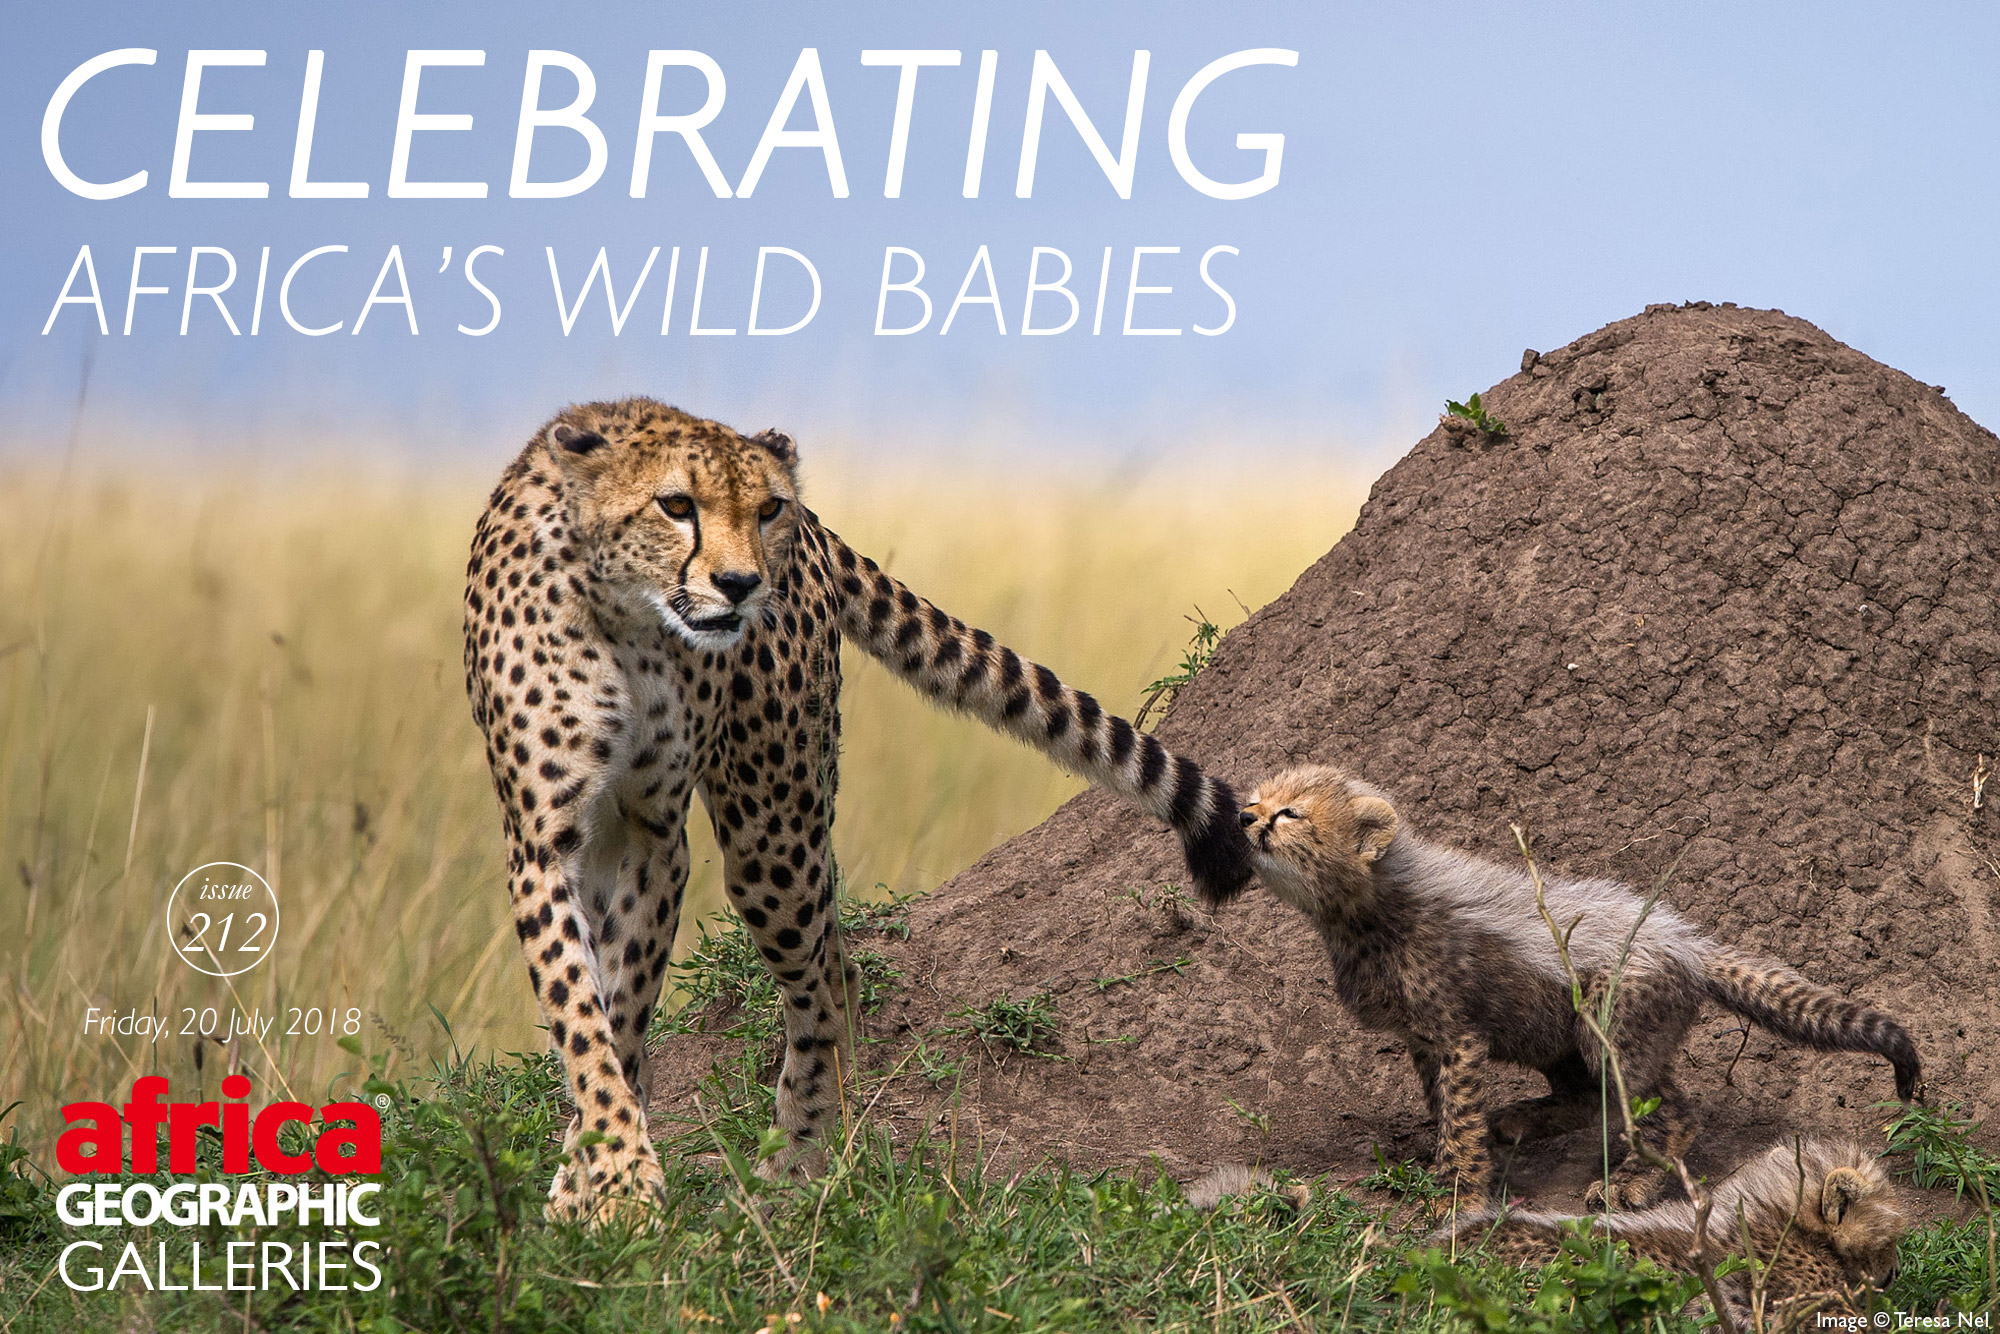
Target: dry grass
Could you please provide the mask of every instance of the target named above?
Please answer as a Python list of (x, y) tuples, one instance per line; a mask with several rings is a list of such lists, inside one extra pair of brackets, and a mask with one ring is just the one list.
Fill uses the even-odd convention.
[[(459, 678), (458, 602), (465, 543), (488, 480), (152, 480), (127, 469), (117, 480), (65, 483), (44, 475), (0, 476), (0, 743), (0, 1105), (23, 1098), (27, 1141), (44, 1150), (61, 1102), (121, 1094), (135, 1075), (158, 1070), (184, 1091), (197, 1081), (182, 1007), (255, 1008), (281, 1017), (271, 1037), (240, 1052), (264, 1099), (284, 1086), (312, 1101), (355, 1063), (327, 1037), (285, 1037), (287, 1007), (354, 1007), (400, 1036), (406, 1061), (446, 1045), (428, 1005), (448, 1015), (460, 1045), (533, 1050), (541, 1040), (504, 909), (497, 814)], [(1132, 484), (936, 475), (868, 491), (823, 465), (810, 496), (826, 521), (928, 595), (1127, 712), (1180, 653), (1196, 603), (1225, 626), (1279, 592), (1349, 524), (1362, 493), (1350, 478), (1294, 476), (1280, 489), (1177, 472)], [(850, 655), (838, 846), (851, 886), (926, 890), (1055, 808), (1078, 784), (1018, 746), (925, 707), (877, 666)], [(166, 896), (184, 872), (213, 859), (246, 862), (272, 881), (286, 912), (273, 959), (227, 984), (187, 968), (163, 938)], [(158, 1043), (83, 1035), (90, 1006), (165, 1014), (172, 1034)], [(718, 908), (712, 845), (698, 829), (692, 916)]]

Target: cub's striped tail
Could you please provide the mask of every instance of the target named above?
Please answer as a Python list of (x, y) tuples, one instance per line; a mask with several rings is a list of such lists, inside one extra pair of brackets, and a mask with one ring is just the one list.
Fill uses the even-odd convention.
[(1683, 1201), (1671, 1201), (1646, 1210), (1590, 1215), (1572, 1215), (1488, 1206), (1459, 1213), (1428, 1236), (1428, 1245), (1461, 1249), (1484, 1245), (1497, 1255), (1517, 1264), (1545, 1264), (1560, 1257), (1564, 1236), (1580, 1222), (1585, 1233), (1600, 1237), (1607, 1234), (1629, 1243), (1639, 1253), (1669, 1265), (1682, 1261), (1694, 1249), (1693, 1208)]
[(1250, 846), (1239, 822), (1237, 798), (1230, 786), (1185, 757), (1178, 757), (1123, 718), (1106, 712), (1091, 695), (1065, 685), (1049, 668), (1034, 663), (922, 598), (822, 527), (832, 561), (841, 630), (910, 685), (940, 705), (968, 713), (1017, 738), (1172, 826), (1180, 836), (1194, 888), (1211, 905), (1234, 897), (1251, 878)]
[(1906, 1102), (1918, 1095), (1921, 1084), (1921, 1064), (1912, 1039), (1902, 1024), (1886, 1013), (1845, 998), (1772, 961), (1718, 945), (1711, 945), (1706, 960), (1707, 992), (1722, 1005), (1791, 1042), (1821, 1050), (1873, 1052), (1888, 1060), (1894, 1068), (1898, 1098)]

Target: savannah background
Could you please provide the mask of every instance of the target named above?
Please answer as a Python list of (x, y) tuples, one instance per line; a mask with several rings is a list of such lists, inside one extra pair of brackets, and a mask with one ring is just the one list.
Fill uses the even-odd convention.
[[(0, 1061), (23, 1140), (46, 1159), (62, 1103), (123, 1088), (152, 1071), (201, 1087), (181, 1007), (279, 1013), (273, 1036), (241, 1054), (264, 1092), (324, 1090), (357, 1066), (329, 1037), (284, 1037), (286, 1007), (361, 1008), (371, 1029), (396, 1034), (389, 1074), (450, 1050), (440, 1014), (463, 1049), (533, 1052), (543, 1041), (506, 906), (497, 813), (481, 743), (464, 699), (459, 636), (464, 548), (490, 482), (473, 468), (361, 478), (279, 470), (197, 475), (92, 468), (86, 460), (63, 472), (0, 471), (0, 478), (0, 750), (0, 846), (11, 885), (0, 901)], [(1347, 527), (1365, 492), (1336, 467), (1294, 474), (1283, 487), (1208, 475), (1189, 462), (1021, 480), (956, 471), (896, 475), (836, 456), (808, 462), (807, 499), (836, 530), (942, 604), (1130, 714), (1187, 649), (1198, 610), (1225, 629), (1283, 589)], [(924, 892), (1051, 811), (1081, 785), (1016, 744), (928, 707), (863, 655), (848, 653), (837, 848), (851, 891), (876, 898)], [(273, 957), (229, 982), (195, 973), (167, 947), (166, 896), (188, 870), (212, 860), (238, 860), (267, 876), (285, 912)], [(699, 810), (683, 941), (722, 906), (712, 846)], [(88, 1006), (167, 1014), (173, 1035), (157, 1043), (82, 1033)]]

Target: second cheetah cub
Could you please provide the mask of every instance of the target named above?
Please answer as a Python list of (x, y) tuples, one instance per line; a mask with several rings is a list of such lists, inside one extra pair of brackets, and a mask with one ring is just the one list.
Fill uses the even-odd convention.
[[(1874, 1156), (1852, 1142), (1811, 1140), (1773, 1145), (1714, 1187), (1706, 1237), (1711, 1260), (1744, 1255), (1746, 1242), (1761, 1271), (1761, 1283), (1753, 1285), (1753, 1269), (1739, 1269), (1721, 1278), (1721, 1293), (1737, 1329), (1753, 1329), (1754, 1287), (1762, 1287), (1764, 1329), (1796, 1328), (1812, 1313), (1864, 1314), (1870, 1290), (1884, 1289), (1896, 1271), (1899, 1241), (1910, 1225), (1891, 1182)], [(1479, 1210), (1434, 1233), (1433, 1243), (1484, 1244), (1490, 1252), (1518, 1263), (1544, 1264), (1558, 1257), (1565, 1229), (1584, 1225), (1590, 1238), (1608, 1236), (1627, 1242), (1633, 1251), (1668, 1267), (1689, 1270), (1698, 1247), (1695, 1205), (1679, 1199), (1644, 1210), (1587, 1217), (1530, 1212)]]
[[(1551, 1094), (1506, 1106), (1491, 1116), (1491, 1132), (1507, 1143), (1563, 1133), (1594, 1120), (1600, 1105), (1601, 1052), (1573, 1005), (1569, 980), (1525, 869), (1477, 859), (1427, 842), (1407, 829), (1386, 794), (1335, 769), (1311, 765), (1265, 780), (1241, 814), (1261, 882), (1314, 922), (1332, 957), (1336, 991), (1362, 1024), (1406, 1041), (1438, 1129), (1438, 1160), (1462, 1192), (1484, 1195), (1492, 1186), (1485, 1066), (1495, 1060), (1542, 1071)], [(1569, 932), (1569, 954), (1588, 991), (1601, 997), (1616, 977), (1609, 1033), (1631, 1095), (1661, 1100), (1644, 1128), (1667, 1156), (1683, 1155), (1695, 1132), (1691, 1110), (1672, 1078), (1672, 1063), (1704, 1001), (1711, 999), (1793, 1043), (1820, 1049), (1879, 1053), (1894, 1066), (1897, 1096), (1907, 1102), (1917, 1091), (1922, 1070), (1911, 1036), (1893, 1017), (1816, 985), (1781, 965), (1714, 943), (1666, 907), (1614, 881), (1546, 876), (1543, 887), (1549, 914)], [(1629, 1206), (1652, 1202), (1666, 1183), (1665, 1173), (1645, 1167), (1634, 1155), (1593, 1196)]]

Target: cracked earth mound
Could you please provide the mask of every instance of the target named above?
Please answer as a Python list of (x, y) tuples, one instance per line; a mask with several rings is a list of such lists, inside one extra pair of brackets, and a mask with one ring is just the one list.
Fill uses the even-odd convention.
[[(1509, 822), (1524, 822), (1545, 865), (1651, 887), (1670, 870), (1666, 899), (1706, 931), (1899, 1014), (1918, 1040), (1934, 1100), (1961, 1101), (1986, 1118), (2000, 1101), (2000, 780), (1974, 810), (1974, 769), (2000, 755), (2000, 441), (1925, 386), (1780, 313), (1699, 304), (1653, 308), (1536, 358), (1484, 396), (1512, 431), (1504, 439), (1433, 431), (1378, 482), (1355, 527), (1286, 594), (1229, 635), (1159, 728), (1161, 739), (1246, 788), (1274, 769), (1306, 760), (1342, 765), (1390, 791), (1420, 831), (1490, 857), (1515, 857)], [(869, 1017), (862, 1094), (898, 1133), (950, 1135), (1004, 1158), (1055, 1155), (1086, 1166), (1161, 1162), (1182, 1179), (1229, 1160), (1354, 1176), (1371, 1168), (1376, 1144), (1392, 1158), (1428, 1155), (1433, 1137), (1402, 1045), (1358, 1028), (1334, 1002), (1311, 929), (1258, 888), (1210, 918), (1169, 891), (1182, 876), (1172, 835), (1105, 796), (1088, 792), (914, 906), (908, 939), (858, 939), (901, 971), (887, 1003)], [(1695, 1028), (1677, 1074), (1708, 1123), (1691, 1165), (1716, 1171), (1793, 1128), (1876, 1138), (1892, 1076), (1874, 1057), (1798, 1052), (1712, 1008)], [(1572, 1199), (1592, 1177), (1598, 1134), (1594, 1129), (1523, 1150), (1509, 1167), (1517, 1191)], [(954, 1011), (1049, 992), (1059, 1032), (1030, 1056), (968, 1036)], [(655, 1059), (657, 1113), (678, 1114), (724, 1040), (699, 1033), (667, 1042)], [(961, 1062), (957, 1094), (914, 1073), (924, 1058)], [(1504, 1097), (1544, 1091), (1526, 1074)]]

